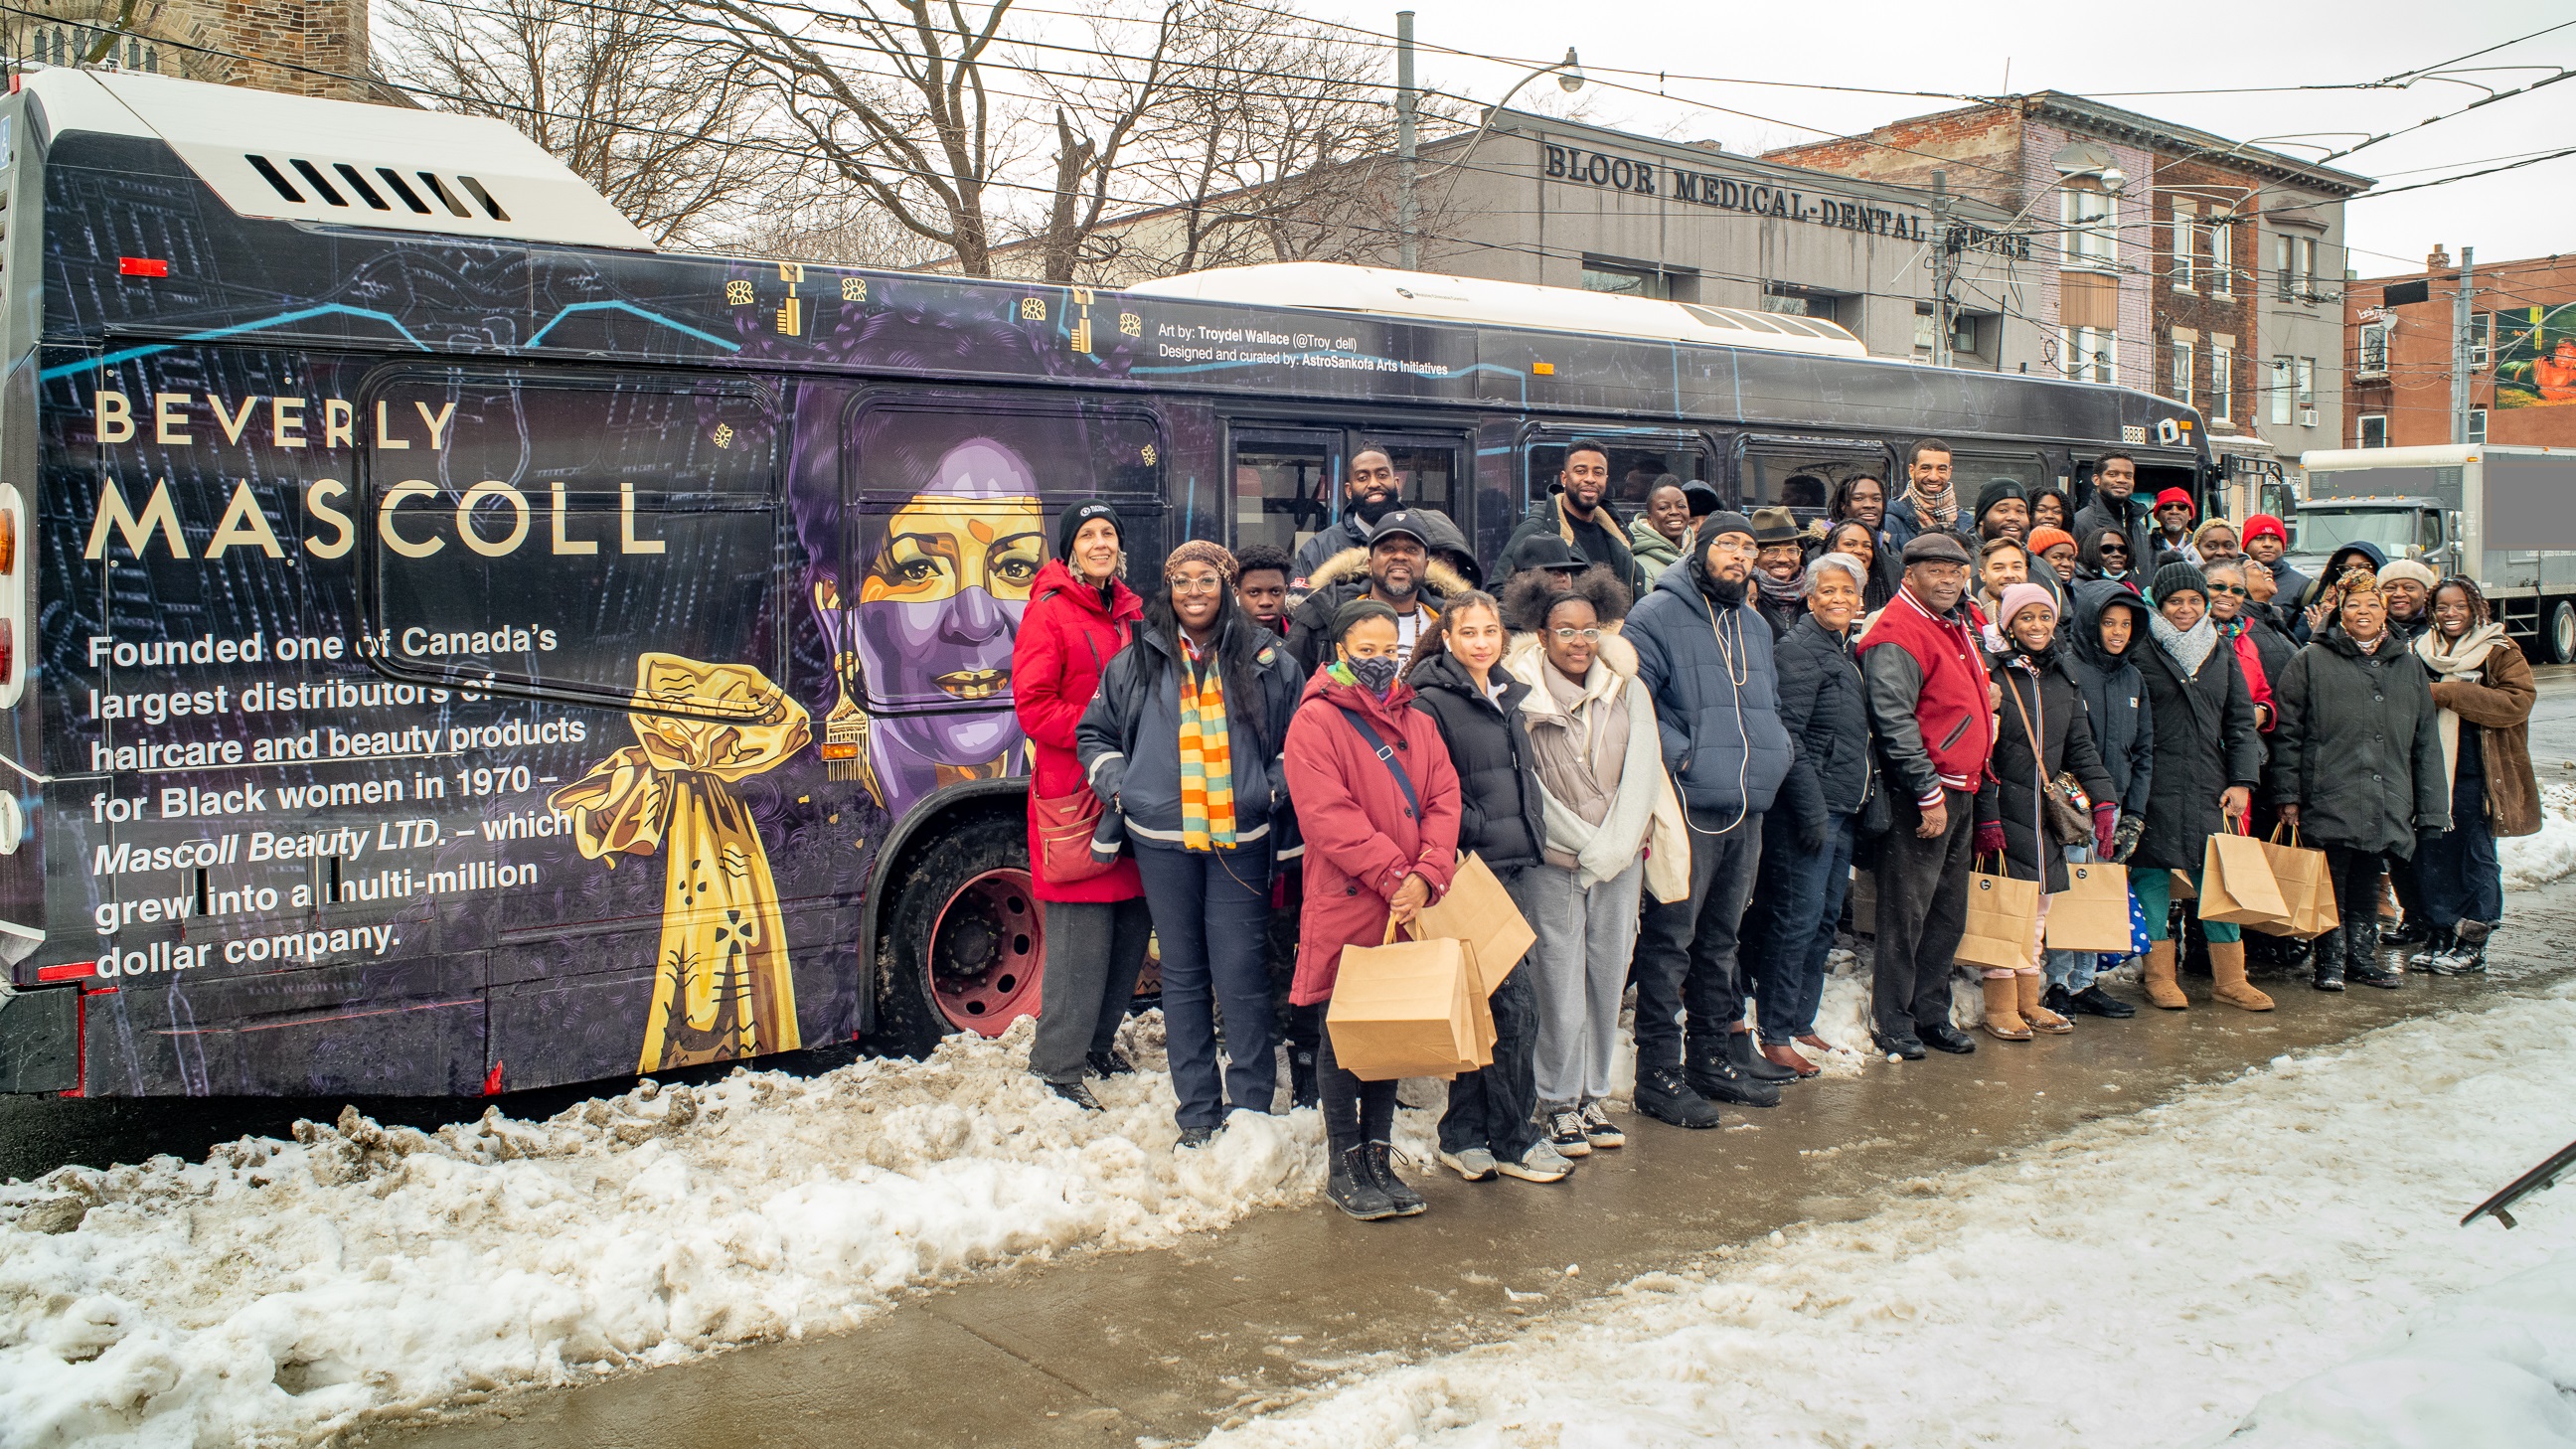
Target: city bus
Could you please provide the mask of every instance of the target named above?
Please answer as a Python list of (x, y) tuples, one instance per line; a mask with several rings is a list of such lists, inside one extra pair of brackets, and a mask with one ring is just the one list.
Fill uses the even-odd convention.
[(1138, 578), (1182, 538), (1293, 545), (1337, 516), (1342, 466), (1364, 444), (1394, 455), (1410, 502), (1447, 511), (1488, 559), (1579, 437), (1603, 440), (1628, 497), (1667, 473), (1811, 511), (1842, 477), (1894, 473), (1912, 437), (1951, 439), (1962, 481), (2082, 482), (2104, 451), (2132, 452), (2150, 489), (2213, 479), (2196, 413), (2140, 392), (1875, 359), (1829, 323), (1372, 271), (1260, 270), (1124, 292), (660, 251), (568, 170), (499, 122), (106, 72), (30, 68), (0, 103), (0, 776), (0, 1090), (85, 1095), (484, 1094), (690, 1068), (836, 1044), (915, 1053), (960, 1030), (994, 1034), (1037, 1007), (1045, 941), (1023, 845), (1026, 745), (1011, 707), (1012, 638), (1062, 505), (1114, 499)]

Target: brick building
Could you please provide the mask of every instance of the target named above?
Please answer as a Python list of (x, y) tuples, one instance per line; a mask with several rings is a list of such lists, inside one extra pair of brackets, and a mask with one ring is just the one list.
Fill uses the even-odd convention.
[(368, 0), (140, 0), (120, 27), (123, 0), (25, 0), (0, 19), (0, 42), (13, 62), (55, 65), (96, 64), (301, 95), (372, 101), (392, 99), (383, 89), (367, 83), (371, 61)]
[[(2474, 269), (2469, 348), (2471, 408), (2466, 442), (2576, 447), (2576, 253), (2500, 263), (2478, 262)], [(2349, 366), (2345, 406), (2350, 422), (2341, 444), (2356, 447), (2439, 445), (2454, 442), (2455, 317), (2461, 270), (2446, 250), (2436, 249), (2422, 271), (2347, 285), (2344, 304)], [(2427, 284), (2427, 300), (2387, 305), (2388, 289), (2410, 282)]]
[(2001, 304), (2039, 328), (2049, 363), (2073, 377), (2151, 388), (2203, 409), (2215, 441), (2238, 437), (2291, 463), (2306, 448), (2330, 446), (2342, 435), (2337, 362), (2343, 351), (2336, 281), (2344, 275), (2343, 201), (2371, 185), (2369, 179), (2064, 93), (2044, 92), (1890, 123), (1865, 134), (1766, 151), (1764, 159), (1920, 187), (1937, 168), (1951, 188), (1999, 208), (2034, 237), (2033, 264), (2011, 279)]

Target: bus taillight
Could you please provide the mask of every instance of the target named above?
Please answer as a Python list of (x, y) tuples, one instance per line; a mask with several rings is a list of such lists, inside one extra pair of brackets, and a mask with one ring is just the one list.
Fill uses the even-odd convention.
[(14, 622), (0, 618), (0, 685), (6, 685), (14, 680)]
[(17, 537), (17, 521), (14, 512), (0, 508), (0, 577), (14, 574)]

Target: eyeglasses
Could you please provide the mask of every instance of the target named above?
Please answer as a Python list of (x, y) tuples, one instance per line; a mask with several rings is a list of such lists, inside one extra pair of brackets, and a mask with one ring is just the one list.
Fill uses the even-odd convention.
[(1578, 639), (1588, 643), (1598, 641), (1603, 631), (1597, 627), (1579, 629), (1564, 627), (1559, 627), (1550, 631), (1556, 639), (1562, 642), (1572, 642)]
[(1171, 589), (1177, 594), (1204, 594), (1222, 592), (1223, 584), (1221, 577), (1211, 575), (1179, 578), (1170, 580)]
[(1712, 546), (1716, 552), (1733, 557), (1755, 557), (1759, 552), (1759, 545), (1718, 540)]

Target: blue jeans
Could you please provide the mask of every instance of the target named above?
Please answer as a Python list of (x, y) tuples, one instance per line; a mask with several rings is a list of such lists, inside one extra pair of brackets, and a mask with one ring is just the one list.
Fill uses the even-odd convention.
[[(2044, 958), (2044, 974), (2047, 985), (2063, 987), (2072, 993), (2080, 993), (2094, 984), (2102, 953), (2088, 951), (2048, 950)], [(2092, 858), (2090, 849), (2083, 847), (2063, 847), (2064, 858), (2071, 863), (2087, 862)]]
[(1853, 815), (1829, 812), (1824, 847), (1812, 852), (1801, 849), (1785, 811), (1774, 811), (1765, 816), (1765, 838), (1759, 877), (1745, 932), (1762, 1043), (1776, 1046), (1813, 1032), (1828, 956), (1850, 882), (1855, 836)]
[[(1133, 845), (1159, 945), (1169, 1070), (1178, 1102), (1175, 1121), (1182, 1127), (1220, 1127), (1226, 1108), (1268, 1113), (1275, 1088), (1273, 1014), (1266, 963), (1265, 934), (1269, 912), (1271, 861), (1267, 841), (1231, 851), (1188, 851), (1137, 841)], [(1220, 1094), (1215, 1012), (1222, 1009), (1228, 1048)]]

